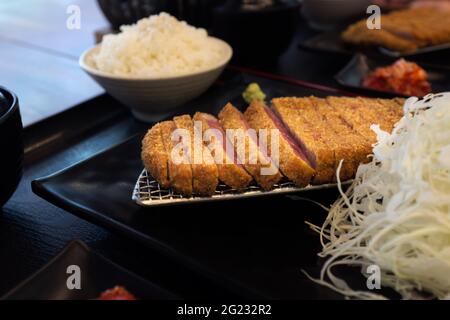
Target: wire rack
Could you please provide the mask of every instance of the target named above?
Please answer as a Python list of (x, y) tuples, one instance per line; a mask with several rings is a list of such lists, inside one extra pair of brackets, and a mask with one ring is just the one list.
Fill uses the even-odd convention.
[(283, 182), (275, 185), (273, 189), (269, 191), (265, 191), (256, 185), (251, 185), (243, 190), (237, 190), (229, 187), (223, 184), (219, 184), (214, 195), (206, 197), (202, 196), (196, 196), (186, 197), (180, 194), (174, 192), (170, 189), (161, 189), (157, 181), (144, 169), (138, 179), (134, 188), (132, 198), (138, 205), (148, 207), (190, 203), (206, 202), (224, 200), (241, 199), (268, 195), (283, 194), (311, 190), (315, 190), (335, 187), (337, 184), (311, 185), (302, 188), (296, 187), (291, 181)]

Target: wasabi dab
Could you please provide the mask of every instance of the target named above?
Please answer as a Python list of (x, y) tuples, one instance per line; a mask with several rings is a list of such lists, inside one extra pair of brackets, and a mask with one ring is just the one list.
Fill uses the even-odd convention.
[(250, 104), (254, 101), (259, 101), (264, 102), (266, 96), (257, 83), (250, 83), (245, 90), (242, 95), (245, 101)]

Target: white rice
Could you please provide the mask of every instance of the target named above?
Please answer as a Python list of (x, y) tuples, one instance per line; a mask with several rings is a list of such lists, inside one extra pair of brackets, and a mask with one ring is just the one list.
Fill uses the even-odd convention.
[(106, 35), (103, 39), (100, 51), (93, 57), (97, 70), (117, 75), (133, 77), (162, 77), (182, 75), (206, 69), (220, 63), (224, 56), (224, 48), (216, 41), (207, 35), (206, 30), (190, 26), (185, 21), (180, 21), (165, 12), (139, 20), (135, 25), (122, 26), (120, 34)]

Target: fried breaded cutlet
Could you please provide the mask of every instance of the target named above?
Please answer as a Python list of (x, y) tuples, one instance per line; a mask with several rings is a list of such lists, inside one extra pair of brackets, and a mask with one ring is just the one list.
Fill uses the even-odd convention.
[[(344, 181), (352, 178), (355, 174), (360, 164), (368, 160), (367, 156), (371, 153), (372, 149), (371, 144), (368, 139), (353, 130), (349, 124), (344, 121), (330, 104), (324, 99), (313, 97), (310, 98), (314, 105), (315, 109), (322, 117), (327, 124), (330, 132), (334, 137), (330, 140), (332, 144), (335, 155), (335, 168), (337, 168), (342, 159), (342, 166), (340, 170), (340, 180)], [(335, 174), (332, 181), (336, 181), (336, 176)]]
[(328, 126), (323, 120), (321, 116), (316, 112), (312, 101), (308, 98), (300, 98), (288, 97), (286, 98), (277, 98), (272, 100), (272, 106), (275, 113), (289, 130), (290, 132), (301, 145), (310, 162), (316, 171), (316, 173), (312, 180), (312, 184), (330, 183), (335, 175), (335, 155), (332, 141), (335, 137), (331, 136)]
[(366, 19), (361, 20), (354, 24), (349, 26), (342, 34), (342, 38), (345, 42), (358, 45), (381, 46), (395, 51), (406, 52), (411, 52), (420, 48), (450, 42), (450, 25), (448, 22), (450, 18), (450, 11), (446, 10), (439, 10), (435, 8), (411, 8), (403, 10), (396, 11), (381, 16), (381, 29), (368, 29)]
[(354, 176), (360, 164), (369, 161), (368, 155), (372, 152), (372, 146), (376, 141), (376, 133), (369, 127), (373, 124), (379, 124), (382, 129), (390, 132), (395, 124), (402, 116), (401, 100), (397, 100), (339, 97), (329, 97), (325, 99), (313, 97), (306, 98), (280, 98), (272, 100), (273, 108), (280, 118), (301, 143), (311, 162), (316, 164), (316, 174), (312, 181), (316, 185), (336, 181), (336, 170), (342, 159), (343, 161), (339, 176), (341, 180), (348, 180)]
[[(177, 148), (177, 144), (181, 142), (181, 139), (177, 141), (172, 140), (172, 135), (177, 128), (174, 121), (164, 121), (160, 123), (161, 125), (161, 133), (163, 142), (168, 155), (168, 169), (170, 184), (171, 188), (175, 191), (187, 196), (191, 196), (193, 192), (192, 183), (192, 172), (191, 165), (189, 162), (188, 156), (185, 151), (186, 149)], [(174, 150), (178, 150), (179, 152), (177, 156), (184, 161), (178, 163), (174, 162), (173, 154)]]
[[(235, 189), (242, 189), (249, 185), (253, 178), (264, 190), (269, 190), (284, 176), (298, 186), (303, 187), (309, 183), (322, 184), (336, 181), (336, 170), (343, 160), (339, 177), (342, 181), (352, 178), (360, 164), (366, 162), (376, 140), (376, 133), (371, 129), (371, 125), (379, 125), (381, 129), (390, 133), (396, 122), (403, 116), (403, 98), (385, 99), (354, 97), (329, 97), (325, 98), (307, 97), (287, 97), (273, 99), (271, 108), (261, 102), (253, 102), (247, 109), (244, 115), (229, 103), (221, 111), (217, 120), (213, 115), (197, 112), (194, 117), (195, 124), (189, 115), (178, 116), (171, 121), (164, 121), (153, 126), (147, 133), (142, 142), (141, 158), (150, 175), (156, 179), (162, 188), (171, 188), (184, 196), (199, 195), (211, 195), (215, 192), (219, 180)], [(173, 135), (176, 129), (184, 129), (190, 141), (187, 141)], [(270, 174), (263, 169), (272, 169)], [(276, 130), (274, 137), (272, 130)]]
[(348, 43), (355, 45), (384, 47), (394, 51), (405, 52), (411, 52), (418, 49), (419, 46), (414, 41), (403, 38), (391, 33), (386, 29), (375, 29), (371, 30), (367, 28), (366, 20), (360, 21), (348, 27), (341, 35), (343, 40)]
[[(295, 140), (288, 131), (288, 130), (276, 116), (271, 109), (261, 102), (253, 102), (247, 109), (244, 114), (247, 121), (251, 127), (258, 131), (265, 129), (269, 131), (272, 130), (278, 130), (279, 134), (279, 151), (278, 149), (279, 165), (280, 171), (290, 180), (295, 183), (296, 186), (301, 187), (308, 185), (315, 171), (309, 163), (307, 157)], [(269, 147), (269, 157), (272, 157), (274, 152), (271, 148), (272, 143), (270, 134), (268, 134), (267, 144)]]
[[(194, 137), (194, 127), (192, 119), (189, 115), (183, 115), (172, 118), (178, 129), (184, 129), (188, 131), (190, 135), (191, 144), (189, 147), (189, 155), (188, 155), (192, 171), (192, 185), (193, 193), (199, 195), (208, 196), (214, 194), (215, 191), (218, 184), (218, 172), (217, 167), (209, 149), (204, 147), (201, 132), (199, 137)], [(194, 139), (198, 139), (197, 143)]]
[(252, 136), (247, 134), (250, 127), (241, 112), (235, 108), (232, 104), (228, 103), (221, 111), (218, 117), (220, 123), (225, 130), (234, 130), (237, 135), (233, 135), (232, 142), (235, 147), (235, 151), (239, 159), (241, 159), (246, 170), (264, 190), (270, 190), (282, 177), (275, 163), (265, 154), (260, 150), (258, 145), (257, 136)]
[(375, 110), (369, 105), (365, 98), (335, 97), (326, 97), (327, 102), (338, 112), (343, 120), (350, 125), (353, 130), (367, 139), (370, 144), (376, 143), (376, 133), (369, 127), (373, 124), (380, 124), (380, 128), (386, 131), (392, 129), (392, 121), (386, 119), (386, 117)]
[(381, 129), (388, 132), (391, 132), (396, 122), (398, 122), (403, 115), (403, 108), (395, 100), (391, 99), (385, 99), (365, 98), (359, 97), (358, 100), (363, 106), (363, 112), (372, 118), (369, 119), (375, 124), (379, 124)]
[(226, 146), (227, 137), (217, 118), (212, 115), (205, 113), (197, 112), (194, 116), (193, 120), (202, 124), (202, 133), (205, 138), (204, 142), (206, 146), (210, 151), (213, 158), (217, 166), (219, 180), (231, 188), (239, 190), (248, 186), (252, 180), (252, 178), (245, 170), (241, 164), (239, 164), (234, 153), (230, 155), (227, 151)]
[(372, 124), (379, 125), (382, 130), (389, 132), (391, 132), (396, 122), (398, 122), (403, 115), (403, 107), (404, 99), (400, 98), (390, 99), (385, 99), (365, 98), (359, 97), (355, 98), (343, 97), (328, 97), (327, 100), (336, 110), (339, 114), (353, 129), (355, 131), (366, 138), (372, 146), (377, 141), (375, 132), (370, 128)]
[(156, 179), (162, 188), (170, 188), (170, 181), (168, 171), (168, 154), (165, 148), (161, 131), (161, 127), (165, 125), (162, 123), (158, 123), (149, 129), (142, 142), (141, 158), (143, 162), (145, 167), (152, 177)]
[(403, 115), (403, 109), (404, 101), (405, 99), (398, 98), (398, 100), (396, 99), (376, 99), (377, 103), (382, 105), (381, 106), (381, 110), (387, 112), (385, 113), (389, 116), (392, 121), (397, 122)]

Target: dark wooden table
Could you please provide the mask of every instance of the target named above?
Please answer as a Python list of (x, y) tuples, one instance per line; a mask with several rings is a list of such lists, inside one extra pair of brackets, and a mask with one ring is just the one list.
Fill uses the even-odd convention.
[[(106, 21), (97, 7), (96, 1), (84, 0), (67, 1), (53, 0), (17, 0), (13, 1), (1, 1), (0, 9), (0, 84), (12, 90), (19, 96), (24, 125), (28, 125), (78, 104), (103, 92), (101, 88), (78, 67), (78, 56), (86, 49), (95, 43), (94, 31), (107, 25)], [(69, 5), (78, 5), (81, 11), (81, 28), (72, 30), (66, 28), (66, 21), (70, 15), (65, 12)]]
[[(25, 161), (26, 169), (21, 183), (16, 193), (0, 213), (0, 295), (5, 293), (43, 265), (73, 239), (81, 239), (96, 250), (140, 275), (156, 281), (166, 287), (186, 297), (217, 297), (229, 295), (226, 291), (218, 292), (215, 286), (211, 285), (200, 276), (171, 263), (141, 245), (84, 221), (46, 202), (32, 193), (30, 183), (32, 179), (60, 170), (120, 141), (124, 137), (116, 134), (108, 134), (108, 128), (100, 136), (89, 132), (84, 139), (75, 143), (69, 140), (58, 143), (71, 145), (70, 149), (54, 153), (44, 167), (39, 161), (39, 155), (27, 154)], [(10, 88), (18, 94), (21, 104), (24, 123), (28, 125), (100, 94), (102, 90), (79, 69), (77, 59), (81, 52), (94, 43), (93, 32), (106, 24), (94, 1), (88, 0), (61, 1), (57, 0), (16, 1), (0, 2), (0, 84)], [(301, 23), (297, 37), (276, 66), (268, 66), (266, 71), (329, 85), (335, 85), (333, 75), (344, 66), (349, 58), (305, 52), (298, 49), (298, 40), (312, 33)], [(82, 12), (82, 29), (69, 31), (65, 28), (66, 6), (74, 3), (80, 5)], [(134, 130), (134, 124), (123, 123), (123, 136)], [(33, 137), (27, 137), (29, 144)]]

